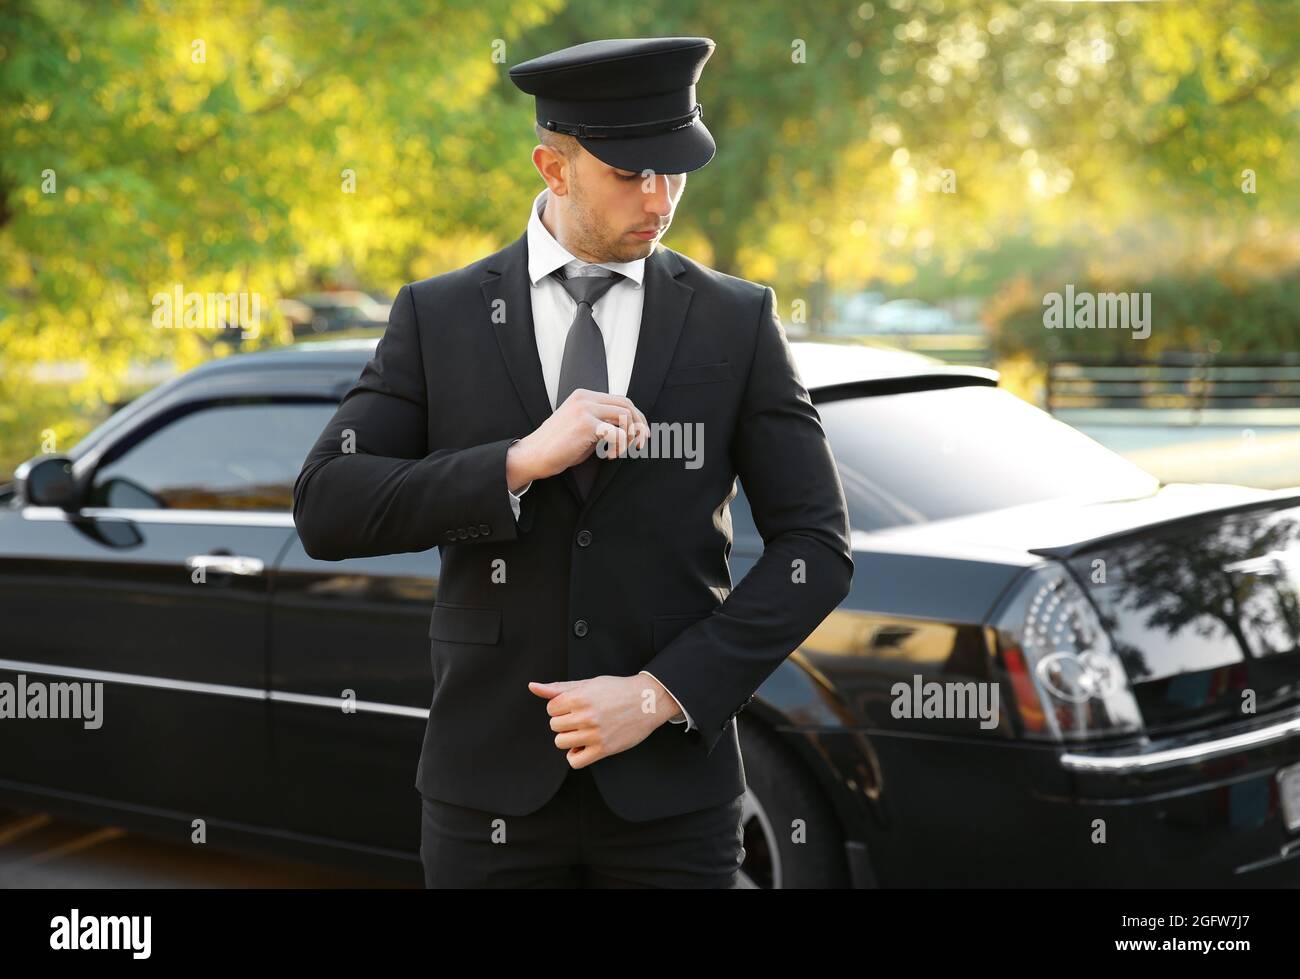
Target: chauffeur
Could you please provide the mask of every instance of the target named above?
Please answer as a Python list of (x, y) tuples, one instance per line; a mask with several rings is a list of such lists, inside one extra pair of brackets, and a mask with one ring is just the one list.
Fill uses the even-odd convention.
[[(440, 585), (430, 624), (433, 694), (415, 781), (422, 797), (421, 854), (427, 886), (736, 887), (744, 855), (739, 814), (745, 783), (735, 718), (759, 686), (847, 594), (853, 566), (843, 492), (818, 416), (796, 371), (770, 287), (722, 274), (660, 245), (690, 173), (710, 162), (716, 150), (694, 90), (715, 43), (705, 37), (589, 41), (514, 66), (510, 80), (535, 99), (538, 145), (531, 156), (546, 186), (534, 201), (525, 232), (506, 248), (463, 268), (402, 286), (379, 346), (307, 457), (294, 488), (294, 519), (307, 553), (326, 560), (440, 548)], [(738, 476), (765, 544), (761, 558), (733, 590), (728, 564)], [(656, 426), (679, 423), (703, 433), (700, 457), (690, 462), (636, 452)]]

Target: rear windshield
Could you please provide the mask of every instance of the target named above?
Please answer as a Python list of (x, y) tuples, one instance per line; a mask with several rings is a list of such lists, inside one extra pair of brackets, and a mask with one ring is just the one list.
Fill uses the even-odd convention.
[(983, 385), (822, 402), (817, 407), (838, 464), (853, 530), (868, 531), (962, 516), (1051, 498), (1081, 495), (1146, 495), (1158, 485), (1156, 478), (1090, 438), (1004, 390)]

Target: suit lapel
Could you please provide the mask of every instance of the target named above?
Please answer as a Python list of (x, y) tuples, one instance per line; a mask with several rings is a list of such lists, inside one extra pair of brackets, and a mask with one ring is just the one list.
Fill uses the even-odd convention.
[(525, 234), (493, 257), (495, 261), (489, 268), (490, 276), (480, 284), (497, 342), (515, 388), (534, 429), (542, 425), (552, 412), (537, 351), (531, 304), (530, 286), (527, 275), (527, 243)]
[[(553, 412), (547, 392), (537, 349), (528, 276), (527, 232), (492, 258), (481, 287), (496, 340), (514, 386), (534, 430), (541, 426)], [(635, 356), (627, 397), (649, 418), (683, 327), (693, 290), (676, 279), (685, 269), (675, 253), (660, 246), (645, 262), (643, 311)], [(585, 506), (591, 506), (627, 460), (603, 460)], [(583, 502), (571, 470), (564, 471), (563, 480), (579, 503)]]

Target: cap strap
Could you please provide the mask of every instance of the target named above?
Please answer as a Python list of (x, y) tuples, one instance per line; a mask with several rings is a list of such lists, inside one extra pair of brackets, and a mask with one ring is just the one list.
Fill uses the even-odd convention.
[(702, 103), (697, 103), (691, 111), (685, 115), (642, 123), (620, 125), (578, 124), (564, 123), (549, 118), (541, 125), (550, 130), (575, 136), (579, 138), (622, 138), (651, 135), (672, 131), (693, 125), (697, 117), (702, 119)]

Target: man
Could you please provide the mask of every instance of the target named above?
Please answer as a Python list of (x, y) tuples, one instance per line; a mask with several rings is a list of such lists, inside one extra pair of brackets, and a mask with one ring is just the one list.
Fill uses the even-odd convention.
[[(423, 798), (421, 853), (427, 886), (735, 886), (744, 856), (739, 817), (745, 782), (735, 719), (759, 686), (847, 594), (853, 566), (843, 491), (817, 414), (800, 382), (768, 287), (721, 274), (659, 245), (691, 172), (709, 162), (716, 150), (695, 98), (695, 84), (715, 44), (705, 37), (596, 40), (525, 62), (509, 72), (516, 85), (535, 97), (539, 139), (531, 157), (544, 181), (523, 236), (504, 249), (464, 268), (402, 287), (374, 356), (309, 454), (294, 488), (294, 518), (307, 553), (324, 560), (441, 548), (440, 582), (430, 627), (434, 691), (415, 783)], [(738, 476), (766, 545), (762, 557), (733, 591), (727, 559)]]

